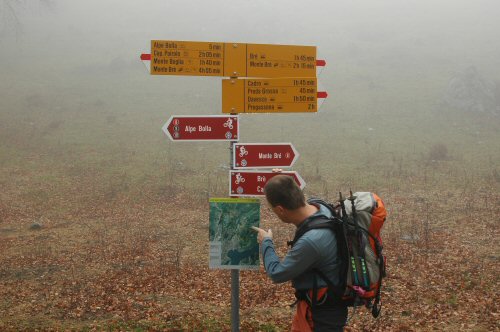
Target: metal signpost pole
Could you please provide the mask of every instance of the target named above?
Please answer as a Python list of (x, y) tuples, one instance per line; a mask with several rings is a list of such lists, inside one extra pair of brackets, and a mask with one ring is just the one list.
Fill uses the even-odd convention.
[[(232, 269), (231, 272), (231, 332), (239, 332), (240, 323), (239, 312), (239, 305), (240, 307), (239, 298), (239, 269)], [(233, 150), (235, 142), (232, 141), (229, 148), (230, 152), (230, 169), (232, 170), (234, 169), (233, 160)]]
[(239, 332), (239, 294), (239, 269), (232, 269), (231, 272), (231, 332)]

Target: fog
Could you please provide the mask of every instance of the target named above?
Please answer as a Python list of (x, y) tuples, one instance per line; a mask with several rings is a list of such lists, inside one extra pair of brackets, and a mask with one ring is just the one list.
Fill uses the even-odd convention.
[[(63, 75), (79, 66), (105, 64), (118, 57), (127, 62), (137, 60), (139, 52), (148, 52), (150, 39), (161, 39), (311, 45), (318, 46), (318, 57), (328, 60), (328, 72), (324, 80), (333, 82), (335, 73), (348, 65), (367, 66), (382, 65), (396, 67), (403, 72), (412, 71), (414, 66), (433, 68), (443, 66), (443, 73), (473, 65), (491, 78), (498, 77), (498, 56), (500, 52), (500, 43), (498, 39), (500, 3), (493, 0), (467, 1), (365, 1), (312, 1), (308, 2), (288, 1), (150, 1), (146, 4), (127, 1), (79, 1), (73, 2), (53, 1), (50, 7), (31, 1), (16, 6), (14, 1), (4, 0), (4, 4), (12, 2), (19, 22), (16, 28), (6, 15), (2, 15), (1, 53), (2, 73), (15, 73), (25, 77), (48, 71)], [(389, 74), (379, 71), (381, 77)]]
[[(293, 167), (306, 182), (305, 194), (336, 203), (339, 192), (371, 191), (384, 200), (389, 214), (382, 233), (389, 275), (382, 291), (384, 307), (381, 319), (372, 320), (361, 312), (349, 323), (354, 331), (426, 331), (435, 330), (486, 331), (498, 329), (498, 304), (495, 286), (498, 282), (498, 228), (500, 197), (500, 0), (245, 0), (144, 0), (0, 0), (0, 331), (41, 330), (228, 330), (228, 311), (231, 302), (229, 274), (208, 268), (209, 198), (229, 196), (229, 142), (171, 142), (161, 129), (172, 115), (221, 115), (221, 77), (150, 75), (139, 54), (150, 53), (150, 40), (180, 40), (317, 46), (317, 58), (327, 62), (317, 81), (329, 95), (318, 113), (240, 114), (239, 143), (292, 143), (300, 155)], [(241, 310), (243, 331), (289, 331), (290, 310), (285, 307), (294, 300), (288, 284), (273, 285), (261, 271), (241, 275)], [(260, 226), (272, 230), (280, 254), (295, 230), (275, 217), (269, 209), (261, 208)]]
[[(94, 103), (106, 103), (106, 111), (118, 111), (124, 107), (146, 114), (162, 105), (165, 119), (175, 112), (218, 114), (220, 109), (220, 79), (201, 77), (151, 77), (139, 59), (140, 53), (150, 53), (150, 39), (310, 45), (317, 46), (318, 59), (326, 59), (327, 65), (319, 79), (321, 85), (330, 95), (320, 113), (321, 117), (334, 121), (349, 118), (357, 123), (377, 114), (392, 122), (397, 118), (407, 124), (412, 124), (412, 114), (439, 110), (453, 78), (472, 67), (478, 74), (478, 81), (485, 82), (489, 100), (478, 108), (486, 114), (498, 114), (498, 106), (492, 100), (500, 95), (497, 90), (500, 75), (499, 2), (494, 0), (468, 1), (313, 1), (309, 2), (287, 1), (151, 1), (143, 3), (125, 1), (27, 2), (22, 4), (4, 0), (1, 14), (0, 67), (1, 115), (14, 107), (17, 112), (23, 112), (22, 108), (12, 106), (25, 98), (34, 97), (44, 99), (45, 107), (37, 110), (59, 109), (62, 113), (71, 107), (62, 103), (85, 105), (79, 112), (92, 112)], [(286, 120), (303, 118), (299, 115), (290, 115)], [(249, 116), (248, 121), (258, 121), (259, 116)], [(186, 109), (180, 110), (172, 105), (183, 104)], [(473, 100), (464, 102), (476, 104), (484, 102)], [(170, 108), (165, 104), (167, 100), (173, 103)], [(363, 128), (374, 127), (363, 123)]]
[[(22, 3), (4, 0), (2, 4), (0, 52), (0, 97), (1, 137), (7, 142), (18, 132), (31, 130), (30, 124), (42, 126), (70, 114), (64, 121), (66, 128), (76, 121), (80, 129), (89, 136), (88, 131), (105, 132), (82, 117), (86, 114), (103, 113), (109, 118), (126, 112), (130, 120), (119, 123), (122, 130), (133, 130), (138, 117), (148, 121), (147, 130), (158, 128), (157, 134), (164, 140), (160, 128), (171, 114), (220, 114), (221, 100), (220, 78), (168, 76), (151, 76), (139, 59), (140, 53), (150, 53), (150, 39), (308, 45), (317, 46), (318, 58), (328, 61), (318, 80), (329, 96), (317, 117), (331, 121), (333, 131), (362, 131), (362, 138), (378, 133), (381, 144), (428, 144), (432, 141), (442, 141), (459, 150), (459, 143), (440, 129), (457, 110), (458, 114), (478, 113), (496, 117), (499, 113), (500, 41), (498, 37), (500, 2), (493, 0), (467, 1), (463, 0), (415, 1), (251, 1), (149, 1), (145, 3), (126, 1), (34, 1)], [(262, 139), (296, 140), (305, 136), (303, 144), (317, 142), (319, 126), (294, 137), (294, 126), (302, 121), (318, 124), (315, 115), (296, 115), (279, 116), (274, 136)], [(473, 84), (485, 87), (465, 92), (469, 99), (463, 100), (448, 91), (453, 80), (459, 79), (471, 67), (476, 75)], [(254, 139), (261, 138), (250, 125), (265, 127), (268, 121), (260, 121), (267, 115), (249, 115), (244, 118), (250, 126), (243, 138)], [(497, 146), (494, 137), (475, 138), (490, 149)], [(50, 129), (40, 129), (65, 141), (69, 137)], [(420, 133), (433, 128), (436, 135), (427, 140)], [(141, 137), (141, 131), (146, 127), (138, 127), (131, 137)], [(323, 132), (325, 141), (339, 138)], [(435, 114), (445, 114), (440, 121), (431, 120)], [(33, 144), (42, 144), (42, 140), (34, 139)], [(457, 131), (464, 129), (459, 125), (455, 125)], [(481, 131), (479, 126), (470, 131)]]

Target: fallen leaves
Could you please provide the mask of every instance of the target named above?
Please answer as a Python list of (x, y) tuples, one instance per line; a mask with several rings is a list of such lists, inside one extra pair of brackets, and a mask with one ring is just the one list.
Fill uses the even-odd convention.
[[(201, 329), (228, 330), (231, 301), (231, 271), (208, 269), (208, 236), (206, 228), (198, 224), (207, 217), (205, 209), (186, 209), (176, 200), (169, 202), (128, 202), (124, 200), (94, 209), (63, 225), (51, 223), (37, 233), (17, 231), (6, 236), (0, 246), (0, 326), (24, 329), (19, 323), (42, 313), (53, 330), (65, 330), (57, 322), (99, 330), (106, 326), (120, 326), (124, 329), (140, 326), (152, 330)], [(466, 330), (498, 330), (499, 303), (496, 291), (499, 285), (497, 244), (498, 231), (457, 213), (453, 221), (448, 214), (452, 211), (439, 198), (433, 203), (438, 208), (432, 211), (432, 230), (424, 237), (424, 223), (409, 226), (423, 210), (420, 201), (397, 193), (384, 196), (385, 203), (398, 211), (397, 218), (388, 220), (383, 232), (385, 253), (388, 259), (388, 274), (382, 291), (383, 308), (381, 317), (375, 321), (363, 307), (357, 310), (349, 325), (349, 331), (387, 331)], [(261, 267), (260, 271), (240, 271), (240, 302), (242, 331), (257, 331), (269, 329), (288, 330), (292, 314), (287, 305), (294, 302), (293, 291), (289, 284), (272, 284)], [(264, 214), (262, 224), (273, 229), (278, 253), (283, 256), (287, 249), (285, 243), (293, 235), (293, 229)], [(498, 219), (498, 211), (477, 209), (474, 217), (483, 220)], [(401, 241), (401, 234), (410, 231), (419, 234), (417, 242)], [(266, 319), (262, 319), (261, 309), (265, 309)]]

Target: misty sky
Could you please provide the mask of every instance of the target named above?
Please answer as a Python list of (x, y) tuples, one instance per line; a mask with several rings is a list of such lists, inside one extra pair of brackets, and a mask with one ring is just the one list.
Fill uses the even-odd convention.
[[(500, 2), (496, 0), (423, 0), (345, 1), (244, 1), (224, 0), (202, 1), (132, 1), (122, 0), (94, 1), (54, 1), (51, 9), (29, 4), (17, 8), (23, 31), (17, 35), (8, 27), (3, 14), (0, 54), (3, 64), (13, 64), (0, 70), (14, 70), (25, 74), (38, 69), (39, 63), (46, 66), (43, 70), (57, 70), (62, 66), (76, 66), (86, 63), (109, 62), (112, 58), (136, 59), (139, 53), (149, 51), (149, 40), (154, 39), (221, 41), (314, 45), (318, 46), (318, 57), (327, 59), (330, 66), (338, 66), (339, 62), (350, 61), (354, 58), (363, 59), (370, 55), (372, 61), (402, 61), (413, 56), (439, 61), (446, 59), (462, 67), (472, 63), (488, 74), (499, 76), (500, 40), (497, 35), (500, 30)], [(24, 62), (22, 67), (18, 66), (19, 61)], [(446, 41), (446, 50), (441, 46)]]
[[(5, 13), (4, 0), (0, 2), (0, 55), (0, 138), (16, 137), (19, 132), (33, 132), (27, 139), (47, 145), (39, 136), (57, 143), (97, 145), (105, 141), (116, 150), (142, 139), (142, 145), (129, 148), (140, 150), (166, 140), (160, 128), (172, 114), (221, 114), (221, 77), (151, 76), (139, 59), (140, 53), (149, 53), (151, 39), (277, 44), (317, 45), (318, 58), (327, 60), (327, 66), (318, 79), (329, 95), (317, 117), (299, 114), (287, 116), (285, 122), (280, 114), (270, 115), (271, 121), (261, 121), (267, 115), (243, 117), (247, 129), (240, 139), (257, 142), (261, 140), (300, 141), (296, 146), (303, 155), (299, 163), (316, 162), (315, 156), (306, 156), (306, 146), (317, 143), (320, 131), (323, 141), (332, 141), (350, 132), (357, 141), (361, 138), (390, 150), (399, 145), (406, 151), (411, 141), (413, 155), (424, 150), (436, 142), (442, 142), (461, 155), (465, 136), (471, 149), (498, 150), (498, 139), (494, 134), (480, 138), (479, 126), (462, 126), (451, 121), (457, 108), (443, 106), (443, 98), (454, 75), (474, 66), (485, 81), (500, 83), (500, 0), (393, 0), (303, 1), (289, 0), (267, 1), (217, 0), (210, 1), (162, 0), (140, 1), (118, 0), (52, 1), (50, 8), (34, 0), (15, 8), (20, 24), (16, 30)], [(297, 135), (295, 127), (308, 121), (308, 130)], [(341, 156), (351, 154), (346, 144), (335, 152)], [(168, 153), (188, 148), (171, 144)], [(325, 154), (332, 153), (326, 145), (322, 145)], [(435, 135), (422, 135), (426, 131)]]

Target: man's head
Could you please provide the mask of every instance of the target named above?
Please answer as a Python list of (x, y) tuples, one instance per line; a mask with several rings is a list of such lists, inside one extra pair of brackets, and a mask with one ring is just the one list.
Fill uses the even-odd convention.
[(264, 191), (267, 200), (272, 207), (275, 208), (279, 206), (288, 210), (295, 210), (305, 206), (305, 198), (303, 192), (297, 184), (292, 176), (284, 175), (276, 175), (269, 180), (264, 187)]

